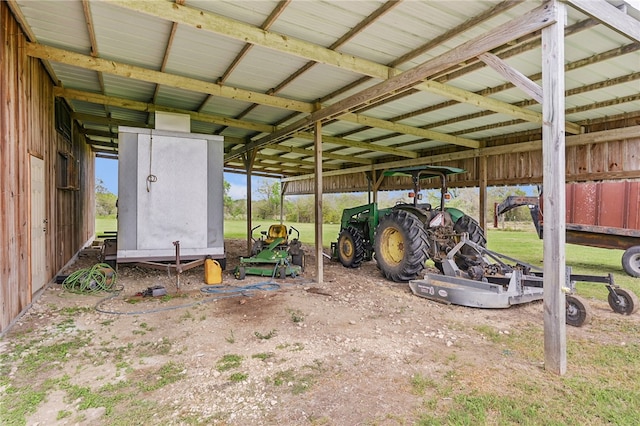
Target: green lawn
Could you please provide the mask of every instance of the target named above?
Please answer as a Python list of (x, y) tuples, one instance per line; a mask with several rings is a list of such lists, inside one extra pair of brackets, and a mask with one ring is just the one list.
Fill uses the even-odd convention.
[[(566, 248), (566, 264), (572, 267), (574, 273), (605, 276), (609, 273), (614, 273), (615, 283), (640, 295), (640, 280), (629, 276), (625, 273), (621, 265), (622, 250), (603, 249), (568, 244)], [(537, 236), (534, 231), (521, 231), (505, 230), (489, 228), (487, 232), (488, 248), (536, 266), (542, 267), (543, 253), (543, 242)], [(300, 240), (304, 243), (310, 245), (315, 244), (315, 225), (310, 223), (294, 223), (284, 222), (289, 227), (294, 226), (300, 233)], [(246, 221), (225, 221), (225, 238), (240, 239), (246, 239)], [(579, 293), (587, 297), (595, 297), (605, 301), (608, 293), (602, 284), (587, 284), (578, 284)], [(338, 238), (339, 224), (323, 224), (323, 246), (327, 248)], [(96, 219), (96, 231), (98, 235), (106, 231), (116, 231), (117, 227), (115, 217)], [(279, 222), (275, 221), (253, 221), (253, 226), (261, 225), (254, 232), (254, 238), (258, 238), (261, 231), (267, 231), (270, 225)]]

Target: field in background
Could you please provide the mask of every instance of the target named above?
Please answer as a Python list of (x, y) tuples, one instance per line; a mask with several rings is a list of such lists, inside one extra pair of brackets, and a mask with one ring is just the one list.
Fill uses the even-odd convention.
[[(566, 264), (572, 267), (574, 273), (605, 276), (609, 273), (613, 273), (616, 284), (632, 291), (640, 296), (640, 280), (627, 275), (622, 268), (621, 261), (623, 250), (602, 249), (568, 244), (566, 248)], [(495, 229), (490, 226), (487, 230), (488, 248), (492, 250), (526, 262), (535, 266), (542, 267), (543, 253), (543, 241), (538, 238), (532, 226), (525, 230), (514, 230), (509, 226), (502, 229)], [(294, 226), (300, 233), (300, 239), (305, 245), (315, 245), (315, 225), (311, 223), (296, 223), (284, 222), (289, 227)], [(225, 238), (238, 239), (246, 239), (246, 221), (225, 221)], [(594, 297), (601, 300), (606, 300), (607, 292), (602, 284), (578, 284), (578, 294), (588, 297)], [(96, 218), (96, 235), (109, 231), (117, 231), (116, 217)], [(323, 246), (328, 249), (331, 243), (337, 240), (339, 224), (324, 224), (323, 229)], [(253, 226), (261, 225), (254, 232), (254, 238), (260, 238), (260, 231), (267, 231), (270, 225), (279, 222), (275, 221), (254, 221)], [(294, 230), (293, 236), (297, 236)]]

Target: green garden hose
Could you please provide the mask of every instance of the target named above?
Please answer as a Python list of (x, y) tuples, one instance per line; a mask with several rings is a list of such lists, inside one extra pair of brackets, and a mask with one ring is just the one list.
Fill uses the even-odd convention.
[(81, 269), (74, 272), (65, 279), (62, 284), (63, 289), (73, 293), (88, 294), (104, 292), (110, 292), (114, 291), (116, 282), (116, 273), (110, 265), (104, 263), (100, 263), (89, 268)]

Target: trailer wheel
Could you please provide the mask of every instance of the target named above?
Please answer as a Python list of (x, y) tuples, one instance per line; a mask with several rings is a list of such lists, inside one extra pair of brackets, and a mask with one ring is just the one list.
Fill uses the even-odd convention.
[(341, 231), (338, 240), (338, 248), (337, 246), (338, 258), (344, 267), (348, 267), (355, 268), (359, 267), (363, 260), (365, 254), (363, 237), (360, 231), (352, 226), (350, 226)]
[(636, 277), (640, 277), (640, 246), (632, 246), (625, 251), (622, 257), (622, 265), (624, 270), (631, 276)]
[(412, 213), (402, 210), (395, 210), (381, 219), (376, 230), (375, 243), (376, 262), (379, 268), (387, 279), (397, 282), (405, 282), (416, 278), (418, 274), (423, 268), (428, 256), (429, 245), (427, 235), (423, 224), (417, 216)]
[(591, 317), (591, 313), (590, 308), (586, 301), (580, 297), (575, 295), (566, 295), (566, 324), (577, 327), (580, 327), (589, 322)]
[(638, 299), (636, 295), (632, 292), (621, 288), (614, 288), (613, 290), (617, 296), (616, 297), (609, 292), (608, 301), (609, 305), (614, 312), (625, 315), (630, 315), (636, 312), (638, 308)]

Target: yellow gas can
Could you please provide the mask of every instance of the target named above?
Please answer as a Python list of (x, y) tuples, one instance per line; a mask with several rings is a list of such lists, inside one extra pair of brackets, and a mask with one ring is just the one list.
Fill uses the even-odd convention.
[(222, 269), (220, 265), (217, 261), (213, 259), (207, 258), (205, 261), (205, 282), (207, 285), (214, 284), (220, 284), (222, 281)]

